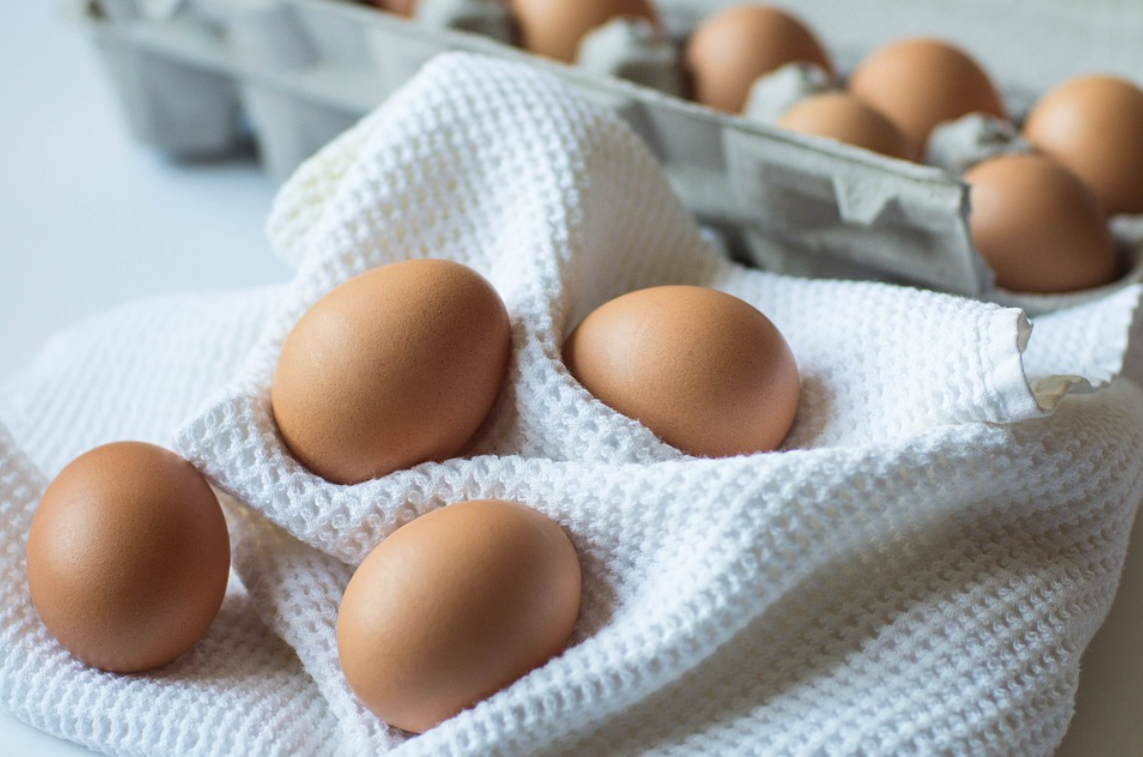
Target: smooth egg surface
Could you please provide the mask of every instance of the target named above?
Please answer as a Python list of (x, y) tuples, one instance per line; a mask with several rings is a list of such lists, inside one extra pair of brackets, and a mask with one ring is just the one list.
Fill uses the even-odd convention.
[(743, 112), (751, 88), (756, 79), (789, 63), (798, 62), (817, 64), (832, 76), (833, 69), (828, 56), (814, 34), (795, 16), (774, 6), (754, 2), (730, 7), (711, 15), (696, 27), (685, 46), (685, 66), (691, 81), (693, 99), (701, 104), (731, 113)]
[(971, 208), (969, 226), (974, 246), (995, 273), (997, 286), (1016, 292), (1056, 293), (1081, 290), (1111, 283), (1118, 273), (1115, 243), (1105, 217), (1094, 195), (1072, 174), (1049, 158), (1032, 155), (1009, 155), (988, 160), (967, 171), (963, 178), (970, 186)]
[(574, 62), (577, 57), (580, 44), (588, 33), (615, 18), (625, 16), (642, 18), (658, 25), (658, 15), (650, 0), (508, 0), (519, 30), (522, 47), (531, 52), (568, 63)]
[(305, 312), (284, 342), (272, 380), (271, 402), (274, 417), (285, 445), (304, 466), (333, 483), (354, 484), (428, 461), (438, 461), (454, 456), (475, 433), (498, 397), (511, 352), (511, 329), (507, 310), (493, 286), (471, 268), (447, 260), (421, 259), (393, 263), (370, 270), (333, 289)]
[(380, 9), (405, 17), (413, 17), (419, 0), (366, 0), (372, 5)]
[(1143, 91), (1131, 82), (1111, 76), (1086, 76), (1070, 80), (1051, 91), (1036, 103), (1025, 122), (1023, 134), (1037, 149), (1055, 159), (1077, 176), (1091, 189), (1109, 214), (1126, 213), (1143, 214)]
[(917, 149), (893, 122), (871, 106), (852, 96), (841, 92), (827, 92), (805, 98), (784, 113), (777, 122), (778, 126), (797, 132), (810, 134), (857, 146), (885, 155), (905, 160), (917, 159)]
[(337, 653), (348, 684), (366, 707), (391, 726), (420, 733), (485, 699), (563, 651), (573, 630), (580, 607), (581, 572), (574, 546), (557, 523), (531, 507), (501, 500), (472, 500), (447, 506), (413, 520), (380, 543), (358, 567), (344, 593), (337, 621)]
[(779, 448), (794, 421), (800, 397), (799, 375), (793, 354), (782, 335), (768, 318), (746, 302), (716, 290), (695, 286), (660, 286), (631, 292), (594, 309), (564, 342), (563, 359), (570, 373), (595, 397), (621, 414), (639, 421), (668, 444), (695, 456), (718, 457), (769, 451)]
[(27, 576), (33, 605), (51, 634), (80, 661), (113, 672), (138, 672), (167, 664), (187, 651), (205, 634), (221, 607), (228, 580), (230, 556), (228, 529), (218, 501), (207, 482), (190, 464), (167, 449), (139, 442), (117, 442), (92, 449), (67, 465), (48, 486), (33, 517), (27, 547)]
[(974, 59), (961, 49), (940, 40), (925, 38), (908, 38), (882, 47), (863, 60), (853, 72), (848, 83), (848, 91), (890, 118), (919, 150), (923, 150), (933, 129), (940, 123), (953, 120), (970, 113), (981, 113), (1003, 119), (1004, 113), (1000, 95), (988, 75)]

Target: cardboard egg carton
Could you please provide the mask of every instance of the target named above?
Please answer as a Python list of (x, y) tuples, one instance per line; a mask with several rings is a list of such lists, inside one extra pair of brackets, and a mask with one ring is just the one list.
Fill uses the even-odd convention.
[[(680, 81), (676, 60), (638, 59), (630, 71), (611, 60), (610, 69), (656, 85), (659, 89), (605, 75), (591, 62), (614, 54), (609, 39), (592, 40), (599, 53), (576, 68), (534, 57), (504, 42), (511, 35), (499, 0), (433, 0), (431, 18), (408, 21), (347, 0), (90, 0), (83, 14), (110, 72), (132, 130), (140, 140), (180, 157), (229, 152), (253, 134), (265, 169), (279, 180), (401, 86), (432, 56), (454, 49), (524, 61), (553, 73), (619, 113), (651, 146), (676, 192), (701, 221), (720, 231), (734, 255), (773, 270), (803, 275), (877, 278), (977, 297), (994, 295), (988, 270), (972, 248), (965, 220), (968, 206), (967, 188), (944, 169), (889, 159), (864, 150), (783, 131), (761, 121), (717, 113), (674, 95)], [(1138, 80), (1143, 68), (1143, 50), (1131, 32), (1143, 28), (1143, 5), (1135, 0), (1109, 0), (1081, 5), (1062, 0), (931, 0), (923, 4), (902, 0), (854, 3), (843, 0), (800, 0), (795, 10), (823, 40), (843, 71), (877, 45), (911, 33), (939, 36), (964, 46), (1002, 83), (1013, 112), (1021, 113), (1036, 94), (1077, 73), (1109, 71)], [(704, 17), (733, 1), (659, 0), (665, 26), (675, 45)]]

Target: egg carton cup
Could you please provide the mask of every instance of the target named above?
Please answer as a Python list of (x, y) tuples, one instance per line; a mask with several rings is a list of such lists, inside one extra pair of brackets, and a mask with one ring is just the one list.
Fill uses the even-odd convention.
[[(930, 138), (927, 161), (935, 165), (940, 165), (959, 175), (978, 164), (994, 158), (1009, 155), (1034, 153), (1033, 147), (1021, 136), (1012, 123), (981, 114), (969, 114), (959, 119), (938, 125)], [(1143, 216), (1120, 215), (1110, 219), (1110, 227), (1116, 246), (1120, 274), (1113, 283), (1080, 291), (1047, 294), (1011, 291), (994, 285), (990, 277), (982, 297), (996, 303), (1021, 308), (1031, 317), (1097, 300), (1130, 285), (1143, 281)]]
[[(983, 114), (971, 113), (957, 119), (937, 124), (926, 147), (925, 163), (943, 168), (953, 175), (960, 175), (979, 163), (1005, 155), (1034, 154), (1036, 150), (1020, 133), (1014, 122)], [(1097, 300), (1130, 285), (1143, 281), (1143, 216), (1120, 215), (1109, 220), (1116, 246), (1120, 272), (1115, 281), (1103, 286), (1070, 292), (1048, 294), (1012, 291), (996, 286), (991, 271), (984, 270), (979, 298), (1000, 304), (1023, 308), (1031, 317)], [(766, 76), (760, 77), (751, 90), (746, 106), (748, 116), (760, 121), (775, 123), (791, 107), (806, 98), (837, 89), (821, 67), (809, 64), (789, 64)], [(801, 266), (783, 261), (780, 251), (769, 267), (791, 273), (814, 275), (813, 265)]]
[[(436, 60), (386, 104), (303, 166), (283, 188), (268, 225), (277, 251), (297, 266), (295, 281), (277, 299), (238, 374), (190, 415), (175, 436), (175, 447), (226, 493), (232, 516), (235, 567), (263, 623), (294, 649), (315, 693), (312, 712), (287, 730), (334, 726), (319, 754), (475, 755), (829, 753), (887, 755), (965, 752), (1048, 756), (1062, 737), (1071, 713), (1080, 655), (1111, 602), (1135, 506), (1143, 494), (1143, 396), (1121, 373), (1140, 287), (1030, 321), (1017, 309), (883, 284), (795, 279), (729, 263), (705, 239), (634, 131), (535, 67), (458, 53)], [(461, 500), (486, 497), (523, 501), (559, 522), (575, 544), (585, 576), (582, 613), (568, 650), (477, 706), (417, 737), (386, 727), (355, 702), (336, 663), (336, 605), (354, 567), (385, 537), (420, 514)], [(276, 433), (269, 401), (271, 375), (283, 340), (304, 309), (338, 284), (380, 264), (417, 257), (446, 257), (472, 266), (496, 285), (512, 317), (513, 355), (500, 397), (481, 430), (458, 456), (347, 487), (326, 482), (295, 462)], [(800, 368), (803, 395), (794, 428), (779, 452), (710, 460), (686, 456), (592, 398), (559, 361), (562, 339), (591, 309), (629, 290), (668, 282), (706, 285), (734, 294), (764, 311), (787, 337)]]

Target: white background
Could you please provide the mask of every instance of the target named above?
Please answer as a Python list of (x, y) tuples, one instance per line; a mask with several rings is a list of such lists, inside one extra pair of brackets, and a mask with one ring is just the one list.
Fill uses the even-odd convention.
[[(131, 141), (104, 70), (82, 27), (68, 19), (68, 7), (52, 0), (5, 0), (0, 5), (0, 383), (22, 366), (52, 332), (125, 299), (187, 289), (238, 288), (288, 279), (287, 269), (272, 256), (261, 229), (276, 188), (249, 156), (223, 162), (178, 165)], [(1143, 522), (1140, 518), (1117, 604), (1085, 659), (1076, 719), (1057, 757), (1137, 757), (1143, 754)], [(89, 754), (84, 749), (47, 737), (0, 711), (0, 753), (46, 757)]]
[(175, 164), (132, 142), (96, 50), (64, 0), (3, 0), (0, 4), (0, 382), (30, 358), (48, 334), (84, 316), (132, 297), (184, 289), (235, 288), (288, 278), (288, 270), (272, 254), (261, 230), (276, 188), (248, 156), (221, 163)]

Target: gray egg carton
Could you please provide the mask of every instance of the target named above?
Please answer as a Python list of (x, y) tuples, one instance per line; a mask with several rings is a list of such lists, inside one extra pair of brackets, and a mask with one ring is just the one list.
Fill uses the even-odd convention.
[[(561, 77), (592, 99), (613, 109), (643, 137), (659, 158), (673, 187), (699, 220), (721, 231), (733, 253), (768, 269), (798, 274), (877, 278), (979, 297), (991, 289), (990, 275), (971, 245), (966, 225), (967, 189), (943, 169), (894, 160), (855, 148), (787, 132), (754, 120), (720, 114), (647, 86), (537, 58), (496, 39), (508, 36), (495, 15), (453, 16), (446, 24), (405, 20), (347, 0), (90, 0), (83, 15), (105, 61), (129, 123), (137, 139), (182, 158), (231, 152), (253, 134), (265, 170), (281, 180), (317, 150), (385, 100), (435, 54), (459, 49), (528, 62)], [(844, 66), (847, 49), (866, 51), (885, 39), (916, 31), (893, 19), (908, 18), (918, 2), (893, 0), (867, 4), (901, 12), (867, 11), (863, 23), (853, 22), (854, 4), (839, 0), (801, 0), (797, 11), (826, 36), (836, 31), (843, 44), (833, 51)], [(676, 0), (661, 3), (666, 26), (677, 38), (717, 7), (731, 3)], [(947, 25), (955, 16), (963, 26), (966, 6), (1007, 7), (1021, 3), (931, 1), (926, 28), (957, 41), (967, 41)], [(1038, 69), (1025, 66), (1012, 75), (1018, 86), (1035, 92), (1054, 82), (1027, 78)], [(1065, 8), (1065, 0), (1039, 0), (1035, 8)], [(1044, 50), (1041, 56), (1058, 60), (1058, 51)], [(1087, 70), (1080, 60), (1071, 71)]]

